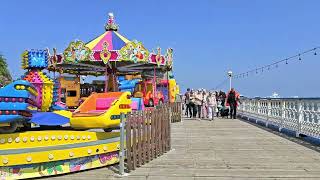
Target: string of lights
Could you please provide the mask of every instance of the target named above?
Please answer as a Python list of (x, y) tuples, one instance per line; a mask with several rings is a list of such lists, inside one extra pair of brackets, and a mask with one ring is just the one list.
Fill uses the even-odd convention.
[(215, 86), (214, 90), (217, 90), (228, 82), (228, 79), (226, 79), (224, 80), (216, 86)]
[(265, 71), (272, 70), (270, 69), (278, 68), (280, 64), (286, 63), (284, 64), (289, 64), (289, 61), (299, 60), (300, 61), (302, 60), (302, 56), (308, 54), (308, 53), (312, 53), (315, 55), (317, 55), (317, 51), (320, 47), (314, 47), (314, 48), (301, 52), (292, 56), (288, 57), (287, 58), (276, 61), (270, 64), (265, 65), (260, 67), (255, 68), (245, 72), (241, 73), (240, 73), (233, 75), (233, 79), (236, 79), (248, 77), (250, 75), (261, 73), (262, 73)]

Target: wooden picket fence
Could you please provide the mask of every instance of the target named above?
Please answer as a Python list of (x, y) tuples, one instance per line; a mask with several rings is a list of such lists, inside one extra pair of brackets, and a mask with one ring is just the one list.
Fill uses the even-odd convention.
[(170, 150), (171, 146), (170, 137), (170, 118), (171, 120), (170, 112), (171, 106), (166, 104), (154, 109), (142, 111), (134, 112), (127, 115), (126, 126), (126, 148), (127, 168), (129, 171), (133, 170), (154, 159), (161, 155)]
[(182, 118), (182, 103), (178, 102), (170, 104), (169, 105), (171, 109), (171, 112), (172, 116), (171, 121), (172, 123), (181, 122)]

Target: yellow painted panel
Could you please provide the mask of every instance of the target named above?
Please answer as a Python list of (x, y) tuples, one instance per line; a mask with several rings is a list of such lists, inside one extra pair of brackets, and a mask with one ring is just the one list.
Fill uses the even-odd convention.
[(71, 159), (89, 156), (111, 152), (119, 150), (119, 142), (113, 142), (115, 143), (101, 144), (92, 146), (80, 147), (68, 149), (57, 150), (47, 151), (37, 152), (33, 152), (18, 154), (4, 155), (0, 155), (0, 166), (7, 166), (22, 165), (38, 163), (56, 161)]
[(51, 131), (32, 131), (20, 133), (6, 134), (0, 134), (0, 150), (16, 149), (29, 148), (42, 147), (62, 145), (80, 143), (90, 142), (100, 140), (107, 139), (115, 137), (119, 137), (119, 132), (113, 132), (109, 133), (101, 132), (76, 131), (62, 131), (55, 130)]
[(122, 113), (126, 114), (132, 110), (130, 109), (120, 109), (119, 106), (121, 104), (127, 104), (131, 105), (131, 99), (128, 99), (127, 96), (130, 95), (130, 92), (124, 92), (119, 98), (114, 105), (109, 108), (106, 112), (98, 116), (89, 116), (71, 117), (70, 119), (70, 123), (71, 127), (78, 129), (82, 129), (101, 128), (109, 128), (118, 126), (120, 124), (120, 120), (118, 119), (116, 120), (112, 120), (111, 117), (113, 115), (120, 115), (120, 113)]
[(8, 179), (6, 180), (15, 179), (22, 179), (40, 177), (51, 176), (61, 174), (76, 172), (80, 171), (94, 168), (101, 167), (117, 163), (119, 160), (118, 152), (112, 152), (80, 158), (73, 159), (64, 161), (57, 161), (44, 163), (34, 164), (29, 164), (22, 166), (14, 166), (8, 167), (4, 166), (0, 167), (0, 179)]

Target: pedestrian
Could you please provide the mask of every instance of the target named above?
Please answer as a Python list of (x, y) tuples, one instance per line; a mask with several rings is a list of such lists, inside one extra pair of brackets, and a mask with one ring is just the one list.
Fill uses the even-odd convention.
[(225, 106), (225, 102), (226, 96), (225, 92), (224, 92), (220, 90), (219, 95), (219, 97), (221, 101), (221, 105), (224, 106)]
[(187, 88), (187, 92), (185, 94), (185, 98), (186, 110), (185, 114), (186, 116), (191, 118), (192, 116), (192, 112), (190, 100), (190, 90), (191, 92), (190, 88)]
[(200, 89), (198, 89), (195, 95), (195, 107), (197, 112), (196, 112), (198, 116), (199, 119), (201, 119), (201, 115), (202, 101), (202, 94)]
[(207, 97), (208, 95), (206, 90), (204, 89), (202, 89), (202, 105), (201, 110), (202, 114), (201, 116), (203, 119), (208, 118), (207, 103)]
[(227, 106), (228, 104), (230, 108), (230, 119), (236, 119), (236, 112), (238, 104), (239, 98), (239, 94), (233, 89), (235, 88), (231, 88), (231, 89), (228, 93), (226, 97)]
[(221, 107), (221, 102), (219, 98), (219, 92), (217, 91), (215, 91), (216, 103), (216, 108), (217, 106), (216, 111), (216, 117), (219, 117), (219, 110)]
[(216, 94), (213, 92), (209, 92), (209, 94), (207, 98), (208, 110), (208, 117), (211, 121), (212, 120), (214, 119), (214, 115), (217, 111), (217, 107)]
[(196, 100), (194, 91), (192, 90), (191, 89), (189, 98), (190, 102), (189, 100), (190, 112), (191, 112), (190, 115), (190, 119), (191, 117), (196, 118), (197, 110), (195, 103)]

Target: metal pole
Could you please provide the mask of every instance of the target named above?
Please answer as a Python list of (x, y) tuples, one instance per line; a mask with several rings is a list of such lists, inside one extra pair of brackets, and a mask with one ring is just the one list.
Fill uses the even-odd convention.
[(229, 82), (230, 84), (229, 83), (230, 87), (229, 90), (231, 90), (232, 86), (232, 71), (228, 71), (228, 73), (227, 73), (229, 77)]
[(169, 84), (169, 71), (165, 72), (167, 73), (167, 83), (168, 97), (168, 103), (171, 103), (170, 100), (171, 97), (169, 96), (171, 96)]
[(153, 76), (154, 74), (153, 81), (153, 97), (154, 103), (155, 105), (156, 93), (156, 66), (154, 66), (154, 72)]
[(108, 70), (107, 72), (108, 68), (107, 63), (105, 66), (105, 92), (108, 92)]
[(229, 90), (231, 90), (232, 86), (232, 76), (229, 76), (229, 82), (230, 80), (229, 84), (230, 82), (229, 88), (230, 86)]
[(126, 114), (122, 113), (120, 115), (120, 143), (119, 160), (119, 173), (120, 175), (124, 175), (125, 174), (124, 171), (124, 159), (125, 149), (124, 145), (125, 137), (125, 115)]

